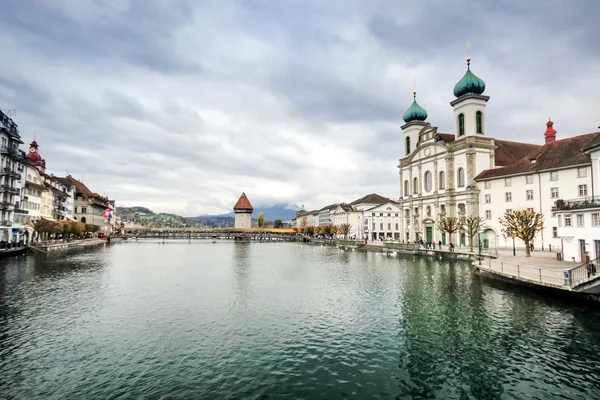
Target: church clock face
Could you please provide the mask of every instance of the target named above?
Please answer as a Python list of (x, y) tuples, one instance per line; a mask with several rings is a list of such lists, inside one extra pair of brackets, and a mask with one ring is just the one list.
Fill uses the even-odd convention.
[(32, 147), (28, 150), (32, 153), (35, 153), (36, 151), (36, 149)]

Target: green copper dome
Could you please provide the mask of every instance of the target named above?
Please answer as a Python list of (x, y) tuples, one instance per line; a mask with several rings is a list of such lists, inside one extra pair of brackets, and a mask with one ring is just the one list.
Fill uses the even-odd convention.
[(459, 97), (466, 94), (482, 94), (485, 90), (485, 82), (470, 71), (470, 58), (467, 59), (468, 70), (460, 81), (455, 85), (454, 90), (454, 96)]
[(425, 121), (427, 118), (427, 114), (426, 110), (421, 107), (416, 101), (416, 92), (413, 92), (414, 98), (412, 105), (407, 109), (403, 115), (403, 120), (407, 123), (414, 121)]

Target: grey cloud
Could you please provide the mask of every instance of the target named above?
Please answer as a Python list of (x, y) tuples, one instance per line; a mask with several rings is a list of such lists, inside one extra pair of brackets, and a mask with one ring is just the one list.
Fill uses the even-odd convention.
[(594, 1), (508, 1), (437, 0), (401, 5), (392, 0), (273, 1), (254, 0), (236, 1), (138, 0), (109, 2), (102, 8), (94, 1), (37, 2), (10, 0), (0, 16), (0, 43), (6, 61), (0, 64), (0, 106), (19, 109), (16, 119), (25, 141), (32, 140), (34, 131), (51, 171), (69, 171), (91, 187), (129, 205), (150, 204), (158, 210), (187, 213), (228, 212), (242, 190), (258, 205), (281, 201), (313, 208), (373, 192), (394, 198), (398, 197), (397, 161), (402, 155), (402, 113), (411, 103), (412, 78), (416, 76), (420, 103), (428, 110), (430, 122), (444, 132), (453, 132), (452, 87), (464, 72), (465, 41), (472, 41), (473, 71), (488, 82), (488, 132), (495, 137), (541, 143), (545, 119), (551, 115), (561, 136), (587, 132), (599, 125), (595, 119), (598, 65), (596, 16), (600, 8)]

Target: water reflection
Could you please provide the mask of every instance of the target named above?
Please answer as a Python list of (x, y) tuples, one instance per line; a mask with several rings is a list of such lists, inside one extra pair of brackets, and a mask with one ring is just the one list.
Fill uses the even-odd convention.
[(510, 286), (501, 286), (475, 275), (466, 263), (396, 257), (295, 244), (203, 242), (143, 243), (44, 256), (30, 256), (0, 264), (0, 386), (4, 397), (35, 399), (58, 398), (276, 398), (341, 399), (345, 398), (458, 399), (557, 398), (600, 398), (600, 313), (592, 308), (565, 303)]
[[(557, 391), (575, 385), (581, 388), (580, 395), (586, 392), (590, 395), (594, 384), (600, 384), (600, 377), (597, 373), (590, 379), (581, 375), (581, 367), (600, 371), (596, 364), (600, 359), (597, 352), (592, 356), (595, 364), (590, 364), (589, 351), (586, 362), (583, 353), (591, 349), (599, 350), (598, 342), (589, 335), (578, 334), (583, 328), (570, 315), (568, 307), (512, 287), (510, 292), (499, 292), (491, 289), (467, 268), (456, 267), (450, 263), (439, 263), (422, 259), (420, 266), (407, 269), (402, 298), (403, 311), (398, 340), (403, 343), (399, 369), (408, 372), (407, 378), (398, 380), (402, 392), (413, 398), (438, 398), (444, 394), (449, 398), (499, 399), (507, 394), (514, 395), (526, 387), (529, 394), (543, 399), (550, 383)], [(562, 310), (551, 309), (558, 305)]]
[(232, 268), (234, 276), (235, 286), (235, 293), (242, 305), (245, 305), (249, 294), (251, 283), (251, 273), (252, 247), (250, 242), (237, 241), (233, 243), (233, 263)]

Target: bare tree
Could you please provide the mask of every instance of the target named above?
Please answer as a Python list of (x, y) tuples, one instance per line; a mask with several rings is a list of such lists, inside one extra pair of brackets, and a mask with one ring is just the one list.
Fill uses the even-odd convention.
[(520, 210), (515, 210), (506, 213), (498, 220), (502, 226), (502, 230), (507, 236), (519, 238), (525, 243), (526, 249), (526, 256), (530, 258), (530, 243), (534, 238), (537, 233), (543, 230), (543, 214), (534, 211)]
[(479, 232), (485, 223), (485, 220), (479, 216), (468, 216), (460, 219), (461, 230), (464, 231), (469, 238), (469, 243), (470, 251), (473, 252), (473, 243), (475, 235)]
[(449, 237), (449, 242), (452, 242), (452, 235), (460, 230), (461, 230), (462, 224), (461, 220), (456, 217), (449, 216), (447, 217), (440, 217), (437, 223), (437, 227), (441, 232), (448, 233)]
[(348, 240), (348, 236), (351, 230), (351, 224), (349, 223), (344, 223), (339, 226), (339, 230), (340, 234), (344, 235), (344, 240)]
[(305, 217), (302, 217), (301, 222), (300, 229), (301, 227), (301, 233), (303, 233), (304, 235), (307, 225), (307, 216), (303, 216)]

